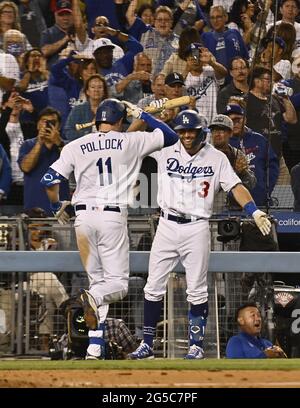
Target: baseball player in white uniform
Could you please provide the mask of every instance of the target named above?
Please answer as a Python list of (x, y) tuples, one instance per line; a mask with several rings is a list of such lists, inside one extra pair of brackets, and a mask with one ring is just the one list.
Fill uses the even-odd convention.
[[(59, 183), (63, 178), (68, 179), (73, 170), (77, 184), (72, 200), (76, 215), (75, 226), (77, 242), (82, 262), (87, 272), (89, 280), (89, 291), (82, 290), (80, 297), (84, 311), (84, 318), (89, 329), (89, 343), (86, 359), (104, 359), (104, 324), (110, 303), (121, 300), (127, 294), (129, 271), (129, 243), (127, 229), (127, 206), (131, 190), (137, 179), (143, 157), (177, 142), (178, 136), (171, 128), (134, 105), (127, 106), (116, 99), (106, 99), (100, 104), (96, 114), (96, 125), (98, 131), (73, 141), (64, 147), (58, 160), (53, 163), (41, 181), (45, 186), (54, 213), (59, 222), (64, 223), (68, 220), (67, 207), (70, 202), (59, 202)], [(151, 132), (121, 132), (122, 124), (127, 114), (142, 119), (155, 131)]]
[(271, 224), (264, 212), (258, 210), (248, 190), (242, 185), (240, 180), (233, 170), (226, 156), (211, 145), (205, 142), (206, 132), (202, 125), (206, 119), (193, 110), (184, 110), (178, 114), (175, 121), (180, 140), (172, 146), (151, 155), (156, 158), (158, 165), (158, 203), (161, 209), (161, 215), (157, 231), (153, 243), (150, 256), (148, 280), (144, 289), (145, 294), (144, 313), (144, 340), (136, 350), (128, 355), (128, 359), (139, 359), (154, 358), (153, 351), (153, 340), (161, 311), (163, 297), (165, 293), (169, 273), (180, 260), (185, 268), (187, 287), (187, 300), (189, 304), (189, 349), (185, 359), (200, 359), (204, 358), (203, 341), (208, 312), (207, 273), (208, 269), (210, 245), (209, 219), (212, 214), (214, 197), (221, 187), (226, 192), (231, 191), (236, 200), (255, 221), (262, 234), (266, 235), (270, 232)]

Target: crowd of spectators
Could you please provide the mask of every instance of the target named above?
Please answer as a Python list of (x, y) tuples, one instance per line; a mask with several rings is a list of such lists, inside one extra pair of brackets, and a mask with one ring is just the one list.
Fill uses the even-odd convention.
[[(0, 128), (1, 157), (0, 164), (0, 206), (13, 204), (25, 210), (38, 206), (51, 215), (46, 199), (40, 189), (38, 179), (45, 167), (57, 158), (63, 145), (92, 131), (97, 106), (104, 98), (113, 97), (134, 103), (141, 107), (162, 105), (163, 101), (186, 95), (191, 96), (189, 106), (205, 116), (209, 126), (218, 114), (233, 114), (234, 128), (228, 144), (245, 154), (248, 170), (253, 172), (257, 182), (250, 190), (260, 206), (270, 206), (272, 192), (277, 183), (292, 185), (291, 191), (297, 191), (298, 180), (289, 176), (300, 161), (300, 149), (298, 140), (300, 97), (300, 45), (299, 0), (264, 1), (244, 0), (104, 0), (97, 2), (90, 0), (16, 0), (0, 2), (0, 101), (1, 105)], [(160, 118), (172, 126), (176, 114), (187, 105), (159, 113)], [(65, 187), (66, 197), (73, 192)], [(144, 165), (142, 170), (154, 171)], [(207, 140), (214, 143), (210, 134)]]

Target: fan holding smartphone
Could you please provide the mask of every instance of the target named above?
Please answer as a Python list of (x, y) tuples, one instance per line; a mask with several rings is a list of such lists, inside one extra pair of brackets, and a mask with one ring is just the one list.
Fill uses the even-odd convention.
[[(27, 210), (36, 207), (42, 208), (49, 217), (53, 215), (49, 205), (49, 201), (45, 193), (43, 188), (40, 188), (40, 181), (45, 171), (53, 162), (59, 158), (61, 150), (63, 147), (64, 143), (60, 135), (61, 117), (60, 112), (50, 107), (48, 107), (40, 112), (37, 122), (37, 137), (28, 139), (20, 146), (18, 162), (21, 169), (24, 173), (24, 209)], [(64, 200), (68, 200), (70, 196), (67, 181), (63, 181), (60, 186), (60, 191)]]
[(54, 116), (50, 118), (51, 115), (48, 116), (50, 117), (46, 116), (42, 121), (42, 125), (40, 131), (39, 129), (38, 139), (42, 142), (49, 148), (47, 144), (51, 145), (54, 144), (57, 146), (61, 146), (62, 145), (62, 141), (60, 135), (59, 127), (59, 123), (57, 119)]
[(188, 95), (196, 98), (196, 107), (199, 113), (206, 117), (209, 124), (217, 113), (216, 108), (217, 95), (219, 88), (218, 80), (224, 78), (227, 74), (227, 70), (224, 66), (217, 62), (215, 57), (207, 48), (203, 47), (201, 43), (191, 43), (186, 51), (186, 68), (187, 74), (185, 80), (185, 85)]

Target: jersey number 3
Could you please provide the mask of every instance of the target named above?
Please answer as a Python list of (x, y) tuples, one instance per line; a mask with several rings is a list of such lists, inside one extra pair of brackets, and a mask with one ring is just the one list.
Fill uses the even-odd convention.
[[(104, 167), (103, 164), (103, 158), (101, 158), (97, 161), (96, 165), (98, 168), (100, 180), (100, 186), (104, 186), (107, 185), (112, 184), (112, 168), (111, 157), (108, 157), (104, 162)], [(107, 175), (107, 177), (105, 177), (106, 181), (105, 179), (104, 181), (104, 175)]]
[(204, 181), (200, 184), (202, 188), (202, 190), (198, 192), (198, 196), (202, 198), (203, 198), (207, 197), (208, 193), (208, 192), (210, 185), (207, 181)]

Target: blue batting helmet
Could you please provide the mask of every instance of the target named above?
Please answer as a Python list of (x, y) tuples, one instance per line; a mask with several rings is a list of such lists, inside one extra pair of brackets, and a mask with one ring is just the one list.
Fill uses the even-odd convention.
[(199, 130), (197, 140), (198, 143), (203, 142), (206, 137), (208, 131), (207, 126), (207, 122), (206, 118), (195, 111), (190, 109), (181, 111), (176, 117), (175, 120), (175, 125), (174, 130), (182, 130), (189, 129), (193, 130), (194, 129)]
[(189, 129), (195, 129), (206, 128), (207, 126), (207, 122), (204, 116), (201, 115), (195, 111), (190, 109), (189, 109), (181, 111), (176, 117), (175, 120), (175, 125), (174, 130)]
[(124, 104), (118, 100), (113, 98), (109, 98), (101, 102), (97, 110), (96, 115), (95, 121), (97, 125), (101, 123), (115, 124), (117, 122), (121, 119), (125, 120), (126, 118), (126, 108)]

